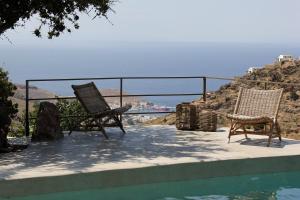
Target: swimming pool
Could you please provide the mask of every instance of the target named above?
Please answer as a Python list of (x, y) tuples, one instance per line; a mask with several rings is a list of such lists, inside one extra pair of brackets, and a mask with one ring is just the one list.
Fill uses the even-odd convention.
[(102, 199), (109, 200), (117, 200), (121, 199), (136, 200), (146, 199), (147, 200), (199, 200), (208, 199), (206, 200), (252, 199), (273, 200), (277, 199), (282, 200), (296, 200), (300, 199), (300, 171), (296, 172), (289, 172), (254, 175), (247, 175), (235, 177), (224, 177), (204, 179), (185, 181), (168, 182), (130, 186), (101, 189), (86, 190), (69, 192), (65, 192), (15, 198), (9, 198), (15, 200), (56, 200), (60, 199), (67, 200), (79, 200), (83, 199), (96, 200)]
[(0, 200), (8, 199), (17, 200), (77, 200), (82, 199), (97, 200), (95, 199), (114, 200), (124, 199), (133, 200), (147, 199), (162, 200), (203, 200), (252, 199), (250, 200), (266, 199), (273, 200), (277, 199), (288, 200), (296, 200), (300, 199), (300, 160), (298, 155), (291, 157), (263, 158), (258, 159), (236, 160), (231, 160), (218, 162), (196, 163), (135, 169), (121, 170), (88, 174), (81, 174), (57, 177), (47, 177), (35, 179), (14, 180), (6, 182), (7, 184), (0, 183)]

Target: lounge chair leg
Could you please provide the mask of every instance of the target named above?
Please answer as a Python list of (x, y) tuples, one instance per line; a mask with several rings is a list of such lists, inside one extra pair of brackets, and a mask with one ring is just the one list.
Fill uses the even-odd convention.
[(124, 136), (126, 133), (126, 132), (123, 127), (122, 125), (120, 128), (122, 131)]
[(104, 128), (102, 127), (101, 126), (101, 131), (105, 138), (108, 139), (109, 139), (108, 135), (106, 133)]
[(113, 116), (113, 118), (118, 125), (121, 130), (122, 130), (124, 136), (126, 133), (126, 132), (123, 127), (122, 123), (119, 118), (115, 116), (114, 118)]

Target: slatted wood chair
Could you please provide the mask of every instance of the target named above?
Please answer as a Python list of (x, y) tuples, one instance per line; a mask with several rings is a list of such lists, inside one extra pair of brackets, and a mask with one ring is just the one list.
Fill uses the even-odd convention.
[[(277, 121), (277, 117), (280, 103), (282, 97), (283, 89), (271, 90), (261, 90), (241, 88), (240, 89), (233, 115), (232, 113), (226, 116), (231, 120), (231, 124), (228, 137), (230, 143), (230, 137), (234, 135), (245, 134), (246, 139), (248, 134), (264, 135), (269, 136), (267, 146), (270, 146), (271, 139), (278, 137), (281, 142), (280, 128)], [(247, 129), (248, 126), (252, 126), (254, 127), (259, 125), (264, 127), (259, 130), (251, 130)]]
[(115, 126), (120, 128), (124, 134), (126, 133), (123, 127), (121, 120), (119, 119), (119, 115), (120, 115), (127, 111), (131, 108), (131, 105), (127, 105), (119, 108), (111, 109), (110, 107), (101, 94), (94, 83), (93, 81), (89, 83), (80, 85), (72, 85), (73, 90), (75, 95), (84, 108), (88, 115), (79, 123), (86, 122), (90, 128), (97, 127), (102, 132), (106, 139), (109, 138), (105, 131), (104, 127), (111, 127)]

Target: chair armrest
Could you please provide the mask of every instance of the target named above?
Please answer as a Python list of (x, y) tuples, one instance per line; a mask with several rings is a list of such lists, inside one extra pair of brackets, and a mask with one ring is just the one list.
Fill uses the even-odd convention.
[(97, 113), (90, 114), (87, 116), (94, 116), (103, 117), (111, 115), (119, 115), (129, 110), (132, 106), (133, 105), (128, 104), (122, 107), (117, 108), (105, 111)]

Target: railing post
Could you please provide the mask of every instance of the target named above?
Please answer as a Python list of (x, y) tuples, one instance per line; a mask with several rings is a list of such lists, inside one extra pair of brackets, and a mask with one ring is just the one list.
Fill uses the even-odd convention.
[(266, 91), (267, 87), (267, 82), (265, 82), (264, 84), (264, 88)]
[(206, 99), (207, 87), (207, 82), (206, 77), (201, 78), (203, 79), (203, 91), (202, 89), (203, 93), (203, 100), (205, 103)]
[[(124, 106), (123, 105), (123, 78), (120, 78), (120, 107)], [(120, 120), (122, 123), (122, 113), (120, 116)]]
[(27, 138), (29, 135), (29, 82), (30, 81), (26, 80), (26, 92), (25, 96), (26, 94), (25, 101), (26, 101), (25, 104), (25, 134)]

